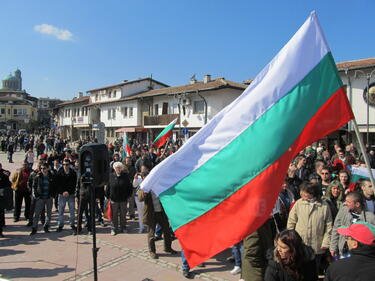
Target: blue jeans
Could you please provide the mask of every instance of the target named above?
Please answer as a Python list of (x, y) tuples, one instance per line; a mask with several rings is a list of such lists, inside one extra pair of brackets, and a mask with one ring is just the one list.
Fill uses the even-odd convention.
[(158, 223), (156, 226), (155, 233), (155, 237), (160, 238), (162, 237), (162, 229), (160, 225)]
[(75, 226), (75, 197), (74, 195), (70, 195), (67, 197), (65, 197), (61, 194), (59, 194), (58, 199), (58, 227), (63, 227), (64, 225), (64, 213), (66, 204), (68, 201), (69, 211), (70, 215), (69, 216), (70, 226)]
[(182, 266), (182, 270), (185, 271), (189, 271), (190, 269), (190, 268), (187, 261), (185, 256), (184, 253), (183, 249), (181, 249), (181, 254)]
[(235, 264), (235, 266), (237, 266), (241, 267), (241, 258), (243, 250), (243, 248), (242, 241), (232, 246), (232, 253), (234, 258)]

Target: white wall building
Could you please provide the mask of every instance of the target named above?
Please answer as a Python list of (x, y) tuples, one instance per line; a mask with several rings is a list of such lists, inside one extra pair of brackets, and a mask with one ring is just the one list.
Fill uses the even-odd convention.
[[(364, 59), (342, 62), (337, 64), (340, 76), (343, 82), (346, 86), (347, 94), (360, 131), (365, 142), (367, 139), (367, 119), (369, 122), (369, 138), (370, 144), (375, 145), (375, 58), (370, 58), (368, 59)], [(355, 139), (353, 126), (350, 123), (348, 128), (352, 138)], [(369, 94), (369, 103), (367, 103), (367, 82), (369, 82), (370, 89)]]
[(105, 136), (108, 142), (113, 142), (116, 137), (121, 137), (125, 131), (130, 139), (137, 139), (141, 142), (151, 142), (161, 130), (173, 120), (179, 118), (174, 133), (174, 138), (183, 137), (182, 128), (190, 136), (196, 132), (209, 121), (221, 110), (239, 96), (245, 90), (246, 85), (228, 81), (223, 78), (211, 79), (211, 75), (205, 75), (203, 81), (192, 80), (189, 84), (180, 86), (170, 87), (160, 82), (148, 78), (131, 81), (87, 91), (89, 95), (84, 97), (82, 95), (71, 101), (63, 103), (58, 106), (57, 123), (65, 138), (69, 137), (75, 140), (93, 136), (93, 124), (103, 123), (105, 128)]
[(154, 90), (138, 95), (137, 98), (143, 98), (142, 105), (143, 127), (149, 129), (150, 139), (154, 139), (159, 132), (175, 118), (179, 119), (175, 127), (175, 133), (186, 128), (190, 136), (196, 132), (216, 115), (221, 110), (235, 99), (246, 89), (246, 85), (241, 84), (226, 80), (223, 78), (211, 79), (210, 75), (205, 75), (203, 81), (192, 80), (190, 84), (185, 85)]

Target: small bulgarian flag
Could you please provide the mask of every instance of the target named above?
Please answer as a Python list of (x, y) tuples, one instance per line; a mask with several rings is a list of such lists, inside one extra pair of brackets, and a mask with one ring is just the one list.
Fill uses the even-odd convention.
[(123, 145), (122, 158), (125, 159), (125, 157), (129, 157), (130, 155), (131, 150), (127, 137), (126, 132), (124, 132), (123, 141)]
[(158, 195), (172, 227), (182, 247), (191, 268), (240, 241), (258, 229), (270, 216), (282, 186), (289, 164), (298, 153), (307, 146), (340, 128), (354, 117), (335, 63), (314, 11), (298, 31), (276, 56), (260, 73), (240, 96), (217, 114), (176, 152), (156, 166), (140, 185), (147, 193), (151, 190)]
[[(351, 166), (351, 168), (349, 169), (351, 172), (350, 182), (349, 187), (350, 191), (354, 191), (359, 180), (364, 179), (370, 180), (368, 169), (364, 167), (359, 167)], [(375, 179), (375, 169), (371, 169), (372, 173)]]
[(156, 138), (153, 143), (153, 145), (155, 148), (159, 148), (165, 144), (168, 138), (172, 136), (172, 132), (177, 122), (178, 118), (176, 118), (163, 130), (162, 131)]

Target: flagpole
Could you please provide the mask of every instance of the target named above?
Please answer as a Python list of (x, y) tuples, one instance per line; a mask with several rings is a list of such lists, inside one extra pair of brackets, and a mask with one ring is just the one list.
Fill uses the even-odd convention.
[(372, 184), (372, 187), (375, 194), (375, 183), (374, 178), (372, 173), (369, 159), (362, 139), (360, 135), (357, 123), (355, 119), (355, 117), (352, 121), (354, 126), (353, 125), (359, 143), (362, 154), (363, 154), (366, 166), (369, 173), (370, 180)]
[(167, 150), (168, 147), (170, 142), (170, 138), (168, 138), (167, 143), (166, 143), (164, 151), (163, 156), (166, 154)]

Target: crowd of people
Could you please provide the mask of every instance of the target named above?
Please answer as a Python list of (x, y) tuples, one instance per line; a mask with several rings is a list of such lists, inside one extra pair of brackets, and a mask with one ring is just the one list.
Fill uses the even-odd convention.
[[(351, 167), (364, 165), (363, 157), (352, 143), (343, 148), (336, 144), (331, 150), (322, 143), (317, 143), (315, 147), (307, 146), (290, 164), (277, 201), (270, 217), (259, 229), (232, 247), (233, 274), (241, 274), (241, 278), (246, 281), (307, 280), (317, 280), (319, 276), (325, 276), (326, 280), (353, 280), (348, 269), (356, 263), (366, 264), (356, 276), (363, 280), (370, 280), (367, 276), (375, 276), (375, 208), (374, 189), (369, 179), (363, 179), (350, 185)], [(69, 219), (68, 224), (73, 235), (92, 232), (88, 186), (80, 181), (78, 155), (80, 149), (85, 142), (79, 141), (76, 146), (70, 146), (69, 142), (51, 134), (41, 136), (24, 136), (2, 137), (1, 144), (3, 151), (8, 153), (8, 161), (13, 160), (8, 146), (12, 145), (12, 153), (19, 148), (26, 153), (21, 167), (12, 173), (0, 168), (0, 237), (4, 237), (3, 230), (5, 223), (4, 210), (14, 208), (14, 222), (21, 220), (21, 210), (24, 205), (24, 217), (30, 229), (30, 235), (36, 235), (40, 221), (45, 232), (51, 232), (51, 216), (54, 208), (58, 214), (55, 230), (60, 233), (65, 227), (65, 210), (67, 204), (69, 209)], [(169, 224), (167, 216), (157, 196), (152, 192), (146, 193), (138, 188), (151, 169), (180, 148), (181, 143), (171, 141), (168, 146), (155, 149), (150, 145), (141, 144), (135, 140), (130, 140), (131, 150), (130, 155), (126, 155), (122, 148), (121, 138), (108, 144), (110, 177), (107, 186), (96, 188), (95, 216), (97, 223), (105, 226), (104, 216), (109, 204), (112, 210), (110, 235), (116, 235), (129, 232), (127, 220), (138, 220), (138, 233), (147, 232), (147, 242), (151, 259), (157, 259), (155, 240), (164, 239), (164, 251), (171, 254), (177, 253), (172, 247), (172, 242), (175, 238)], [(193, 277), (182, 251), (183, 275), (187, 278)], [(370, 166), (375, 169), (375, 155), (373, 150), (369, 149)]]
[[(336, 144), (331, 151), (319, 142), (316, 147), (307, 146), (290, 164), (289, 168), (271, 216), (258, 230), (244, 239), (241, 246), (234, 245), (232, 249), (234, 259), (242, 257), (242, 260), (236, 261), (232, 274), (241, 272), (242, 280), (264, 280), (268, 281), (285, 280), (316, 280), (325, 276), (326, 280), (372, 280), (375, 273), (375, 206), (374, 190), (370, 178), (362, 178), (355, 182), (351, 181), (351, 173), (352, 167), (365, 167), (363, 156), (358, 152), (352, 143), (343, 148)], [(349, 274), (347, 270), (340, 271), (336, 269), (360, 260), (367, 264), (362, 270), (353, 271)], [(370, 147), (367, 153), (370, 160), (371, 168), (374, 168), (374, 152)], [(367, 241), (362, 239), (361, 228), (368, 231)], [(361, 224), (350, 235), (345, 232), (345, 228), (353, 229), (357, 224)], [(349, 238), (359, 243), (349, 243)], [(237, 254), (240, 250), (242, 255)]]

